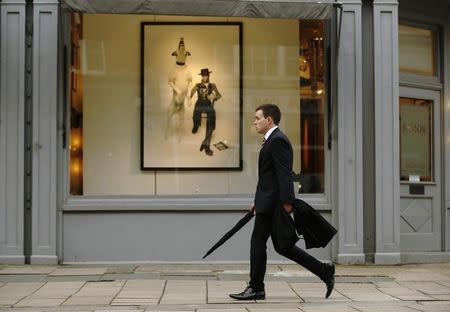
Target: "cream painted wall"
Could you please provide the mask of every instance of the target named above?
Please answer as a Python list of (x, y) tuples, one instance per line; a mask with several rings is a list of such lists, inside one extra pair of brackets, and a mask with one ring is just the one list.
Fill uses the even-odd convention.
[[(215, 194), (251, 194), (255, 191), (257, 176), (257, 162), (261, 137), (252, 128), (254, 109), (260, 104), (271, 102), (279, 105), (282, 112), (281, 129), (290, 137), (295, 153), (294, 171), (299, 172), (300, 160), (300, 120), (298, 70), (298, 53), (299, 29), (297, 20), (242, 19), (124, 15), (95, 15), (85, 14), (83, 20), (84, 56), (84, 94), (83, 98), (84, 112), (84, 148), (83, 152), (84, 170), (84, 195), (144, 195), (149, 196), (164, 195)], [(228, 21), (243, 21), (243, 24), (243, 164), (243, 171), (218, 172), (214, 171), (166, 172), (141, 172), (140, 167), (140, 25), (141, 21)]]

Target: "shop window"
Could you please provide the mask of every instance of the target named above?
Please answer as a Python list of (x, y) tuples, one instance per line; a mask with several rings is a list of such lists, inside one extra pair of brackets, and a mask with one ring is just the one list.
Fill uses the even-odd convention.
[(427, 76), (437, 76), (437, 31), (432, 29), (400, 24), (399, 27), (399, 64), (401, 72)]
[[(326, 23), (322, 21), (242, 18), (242, 58), (237, 62), (239, 51), (235, 32), (221, 28), (219, 39), (206, 39), (208, 34), (201, 35), (207, 47), (200, 51), (189, 31), (178, 31), (173, 38), (163, 35), (150, 26), (146, 28), (149, 42), (155, 47), (165, 46), (167, 51), (156, 62), (148, 56), (157, 50), (142, 49), (141, 33), (143, 22), (179, 21), (178, 17), (114, 14), (72, 14), (71, 33), (72, 54), (71, 70), (70, 195), (108, 196), (115, 195), (170, 196), (228, 196), (254, 193), (257, 180), (257, 164), (261, 138), (253, 129), (254, 110), (259, 104), (272, 103), (278, 104), (282, 112), (280, 127), (290, 138), (294, 151), (295, 190), (301, 193), (325, 193), (325, 152), (324, 143), (327, 100), (325, 54)], [(196, 133), (192, 133), (194, 106), (199, 92), (194, 92), (191, 101), (180, 102), (184, 109), (183, 125), (180, 137), (169, 131), (169, 138), (164, 137), (169, 107), (172, 102), (171, 69), (176, 63), (181, 41), (183, 50), (190, 53), (184, 60), (193, 70), (187, 75), (191, 90), (201, 79), (201, 72), (209, 70), (211, 79), (221, 96), (215, 98), (216, 127), (211, 138), (210, 153), (201, 148), (200, 136), (205, 136), (208, 115), (201, 114), (201, 124)], [(238, 142), (225, 135), (226, 131), (238, 131), (240, 121), (243, 125), (238, 137), (242, 138), (240, 163), (230, 162), (232, 168), (190, 168), (154, 169), (152, 165), (142, 168), (141, 139), (141, 125), (150, 133), (161, 133), (160, 139), (164, 144), (153, 142), (145, 152), (156, 154), (161, 159), (186, 159), (187, 155), (203, 167), (238, 147)], [(232, 101), (240, 101), (232, 94), (239, 94), (238, 85), (229, 82), (239, 76), (239, 64), (242, 63), (242, 100), (241, 107)], [(142, 95), (159, 105), (157, 110), (143, 110), (150, 118), (141, 118)], [(184, 142), (191, 142), (192, 152), (182, 152)], [(227, 24), (225, 18), (208, 18), (208, 21)], [(183, 17), (183, 21), (198, 21), (197, 17)], [(142, 63), (149, 64), (142, 75)], [(210, 48), (211, 57), (199, 57), (206, 54)], [(189, 166), (190, 158), (182, 166)], [(141, 60), (141, 50), (146, 53)], [(241, 112), (234, 110), (240, 107)]]

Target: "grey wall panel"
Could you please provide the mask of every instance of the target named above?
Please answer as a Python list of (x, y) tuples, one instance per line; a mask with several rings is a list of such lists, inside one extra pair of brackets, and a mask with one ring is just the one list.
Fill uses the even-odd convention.
[(400, 263), (400, 220), (399, 213), (400, 209), (399, 172), (399, 108), (398, 99), (399, 95), (398, 34), (398, 5), (396, 0), (384, 1), (374, 1), (374, 50), (375, 54), (374, 63), (375, 93), (375, 167), (376, 197), (375, 201), (376, 211), (376, 244), (375, 263)]
[(0, 77), (0, 263), (24, 263), (23, 246), (23, 234), (24, 204), (23, 200), (24, 188), (24, 121), (25, 41), (25, 1), (3, 1), (0, 5), (1, 10)]
[(31, 263), (57, 263), (56, 253), (56, 155), (57, 81), (57, 73), (58, 5), (57, 1), (47, 1), (55, 4), (41, 4), (36, 0), (34, 4), (33, 27), (33, 148), (33, 180), (32, 219), (32, 250)]
[[(70, 262), (148, 261), (232, 261), (249, 262), (250, 239), (253, 226), (253, 220), (215, 252), (204, 260), (200, 259), (210, 247), (243, 216), (244, 212), (97, 212), (93, 213), (85, 212), (70, 212), (64, 214), (64, 237), (63, 246), (65, 263)], [(307, 250), (312, 254), (322, 260), (329, 260), (331, 256), (330, 244), (327, 248)], [(274, 252), (269, 239), (268, 257), (269, 261), (289, 261)], [(302, 239), (297, 245), (304, 248), (304, 243)], [(329, 219), (330, 215), (326, 213), (325, 217)]]
[[(445, 191), (443, 198), (445, 198), (445, 214), (444, 220), (446, 220), (445, 227), (445, 250), (448, 251), (450, 250), (450, 179), (450, 22), (448, 22), (444, 29), (444, 69), (445, 67), (444, 76), (445, 85), (444, 94), (444, 155), (443, 159), (445, 168), (444, 175), (445, 175), (443, 187)], [(450, 17), (450, 4), (449, 2), (448, 10), (448, 14)]]
[(340, 46), (338, 65), (338, 176), (339, 241), (337, 259), (339, 263), (365, 263), (365, 258), (363, 251), (363, 204), (362, 153), (363, 149), (362, 142), (362, 50), (361, 1), (343, 1), (343, 7)]

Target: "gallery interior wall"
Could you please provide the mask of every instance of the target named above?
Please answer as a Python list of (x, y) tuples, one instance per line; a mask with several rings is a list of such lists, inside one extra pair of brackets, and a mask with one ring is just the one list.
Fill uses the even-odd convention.
[[(188, 195), (193, 194), (206, 195), (251, 194), (255, 190), (257, 178), (257, 160), (260, 147), (261, 136), (255, 133), (253, 126), (254, 109), (261, 104), (270, 102), (278, 104), (282, 112), (282, 119), (280, 126), (289, 136), (294, 148), (294, 171), (300, 172), (300, 119), (298, 71), (299, 20), (241, 19), (157, 16), (84, 14), (83, 19), (82, 69), (83, 73), (83, 139), (84, 195)], [(140, 27), (142, 21), (211, 21), (215, 22), (242, 21), (243, 27), (243, 171), (204, 171), (174, 172), (153, 171), (145, 172), (140, 170)], [(186, 115), (192, 114), (188, 107)], [(162, 77), (163, 81), (167, 82), (167, 77)], [(194, 83), (197, 78), (193, 72)]]

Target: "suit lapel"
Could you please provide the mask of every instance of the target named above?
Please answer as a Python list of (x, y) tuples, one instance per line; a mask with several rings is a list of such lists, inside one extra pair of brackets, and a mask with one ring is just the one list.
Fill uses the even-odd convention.
[(271, 140), (276, 134), (279, 130), (279, 128), (276, 128), (269, 136), (262, 147), (261, 147), (258, 160), (258, 170), (261, 171), (262, 157), (269, 144)]

